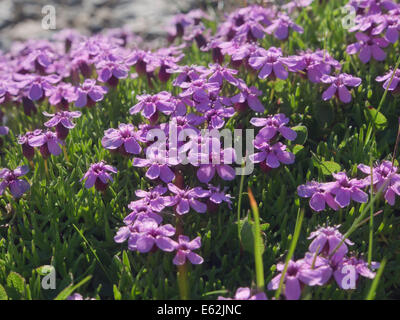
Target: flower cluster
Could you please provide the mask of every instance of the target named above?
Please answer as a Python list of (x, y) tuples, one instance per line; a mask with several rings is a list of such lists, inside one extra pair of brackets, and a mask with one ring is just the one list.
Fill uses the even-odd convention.
[(385, 1), (371, 0), (369, 1), (350, 1), (347, 6), (354, 10), (356, 14), (354, 21), (354, 25), (348, 30), (351, 32), (356, 32), (355, 37), (357, 41), (351, 44), (347, 47), (347, 53), (351, 55), (358, 54), (360, 59), (364, 64), (369, 62), (372, 58), (377, 61), (383, 61), (386, 57), (386, 53), (383, 49), (396, 42), (399, 36), (399, 26), (400, 10), (399, 5), (391, 1)]
[[(339, 226), (333, 227), (322, 227), (311, 233), (308, 239), (313, 239), (304, 258), (295, 261), (290, 259), (283, 282), (284, 286), (283, 293), (288, 300), (298, 300), (305, 286), (321, 286), (325, 285), (333, 278), (341, 289), (346, 290), (355, 289), (360, 276), (372, 279), (375, 277), (375, 273), (370, 269), (377, 269), (380, 265), (373, 261), (370, 266), (361, 258), (354, 256), (348, 256), (348, 245), (354, 244), (349, 240), (344, 238), (342, 234), (338, 231)], [(285, 265), (280, 262), (277, 266), (278, 275), (273, 278), (268, 285), (268, 290), (276, 290), (279, 288), (283, 272)]]
[(265, 118), (251, 118), (250, 123), (257, 127), (262, 127), (253, 142), (254, 145), (260, 152), (250, 155), (250, 160), (254, 163), (259, 163), (264, 170), (267, 170), (279, 167), (281, 163), (286, 164), (293, 164), (295, 160), (294, 154), (286, 150), (288, 147), (278, 140), (282, 137), (290, 141), (296, 140), (297, 132), (286, 126), (290, 120), (283, 114), (278, 114), (276, 115)]
[[(214, 213), (225, 204), (231, 209), (232, 199), (227, 184), (236, 178), (235, 163), (240, 156), (227, 142), (203, 132), (212, 132), (237, 125), (238, 118), (248, 116), (251, 125), (260, 128), (253, 142), (256, 153), (248, 155), (248, 161), (259, 164), (264, 172), (295, 163), (295, 156), (285, 143), (296, 140), (297, 132), (289, 126), (290, 118), (283, 114), (266, 115), (262, 90), (244, 79), (257, 78), (268, 86), (291, 77), (322, 86), (322, 100), (327, 101), (335, 97), (344, 104), (352, 101), (350, 89), (361, 86), (361, 79), (343, 72), (341, 64), (325, 50), (305, 50), (289, 56), (284, 43), (291, 33), (303, 33), (303, 29), (290, 14), (296, 10), (310, 5), (313, 0), (294, 0), (281, 7), (254, 5), (238, 9), (227, 15), (214, 34), (201, 22), (211, 17), (199, 9), (174, 17), (168, 38), (172, 42), (179, 38), (180, 44), (154, 50), (137, 47), (141, 40), (124, 27), (87, 37), (70, 30), (57, 34), (53, 40), (31, 41), (13, 46), (8, 54), (0, 53), (0, 108), (21, 107), (27, 116), (33, 117), (40, 107), (46, 106), (44, 128), (32, 128), (17, 137), (24, 156), (33, 167), (36, 147), (43, 158), (47, 174), (47, 160), (51, 155), (59, 156), (63, 150), (68, 161), (67, 146), (69, 134), (96, 106), (106, 107), (112, 100), (108, 97), (127, 79), (140, 79), (149, 90), (131, 93), (134, 101), (126, 115), (136, 120), (113, 123), (104, 132), (101, 143), (108, 157), (114, 160), (120, 155), (147, 179), (135, 193), (136, 197), (128, 206), (130, 212), (122, 221), (114, 237), (115, 243), (126, 243), (129, 250), (144, 253), (160, 250), (173, 254), (172, 263), (180, 267), (188, 262), (196, 266), (205, 262), (200, 251), (202, 243), (200, 234), (185, 236), (184, 221), (192, 214)], [(284, 294), (287, 299), (299, 299), (304, 286), (323, 286), (333, 277), (341, 289), (355, 288), (345, 283), (345, 269), (354, 268), (354, 283), (360, 276), (372, 278), (376, 275), (370, 269), (378, 266), (374, 263), (368, 266), (364, 260), (347, 254), (352, 243), (339, 232), (337, 227), (322, 227), (308, 237), (313, 240), (303, 259), (290, 261), (284, 279)], [(328, 206), (334, 210), (349, 206), (352, 200), (361, 203), (368, 202), (367, 186), (382, 194), (389, 204), (394, 206), (396, 195), (400, 195), (400, 174), (392, 162), (384, 161), (371, 168), (361, 163), (357, 168), (367, 176), (361, 179), (351, 178), (344, 172), (333, 173), (334, 181), (323, 183), (312, 181), (298, 187), (298, 196), (309, 199), (310, 208), (321, 212)], [(398, 40), (400, 7), (390, 1), (350, 1), (357, 12), (356, 25), (349, 31), (356, 32), (357, 42), (347, 46), (347, 54), (358, 54), (362, 62), (367, 63), (373, 58), (381, 62), (386, 57), (385, 48)], [(105, 198), (107, 189), (120, 169), (108, 164), (113, 162), (99, 159), (97, 163), (92, 163), (80, 181), (89, 189), (94, 187)], [(28, 173), (28, 166), (11, 169), (0, 170), (0, 196), (8, 189), (14, 198), (19, 198), (29, 190), (30, 184), (21, 177)], [(212, 62), (206, 66), (184, 65), (184, 48), (197, 44), (200, 51), (211, 53)], [(384, 83), (384, 88), (394, 92), (400, 91), (400, 70), (394, 70), (375, 80)], [(249, 288), (238, 288), (234, 300), (266, 300), (266, 293), (254, 292)], [(268, 285), (269, 290), (278, 290), (285, 265), (277, 264), (278, 275)], [(266, 36), (275, 38), (276, 46), (264, 47), (262, 41)], [(0, 126), (0, 135), (8, 135), (8, 127)], [(68, 300), (82, 300), (82, 295), (74, 294)], [(163, 91), (153, 92), (161, 87)], [(3, 123), (3, 111), (0, 118)]]
[(398, 94), (400, 91), (400, 85), (399, 87), (400, 81), (400, 69), (396, 69), (395, 71), (391, 70), (384, 75), (382, 76), (378, 76), (375, 81), (382, 82), (383, 82), (383, 88), (386, 90), (390, 91), (394, 94)]
[(5, 168), (0, 171), (0, 179), (2, 179), (0, 186), (0, 195), (2, 195), (7, 187), (10, 191), (14, 198), (19, 198), (30, 189), (29, 183), (25, 180), (20, 178), (28, 173), (29, 169), (26, 165), (12, 170)]
[(382, 193), (385, 199), (390, 205), (394, 206), (396, 195), (400, 195), (400, 175), (397, 168), (390, 161), (383, 161), (377, 164), (372, 168), (364, 164), (358, 165), (358, 169), (362, 172), (369, 175), (361, 180), (356, 178), (350, 179), (345, 172), (333, 173), (334, 182), (321, 183), (314, 181), (299, 186), (297, 190), (299, 196), (305, 198), (310, 198), (309, 204), (312, 209), (317, 212), (325, 210), (326, 204), (335, 211), (350, 205), (351, 200), (360, 203), (366, 203), (368, 200), (368, 194), (362, 189), (369, 188), (373, 183), (373, 189), (375, 193)]

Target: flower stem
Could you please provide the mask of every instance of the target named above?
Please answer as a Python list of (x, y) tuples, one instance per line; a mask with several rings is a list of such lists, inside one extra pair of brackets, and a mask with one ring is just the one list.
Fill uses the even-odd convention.
[(254, 254), (255, 258), (256, 278), (257, 288), (259, 292), (264, 292), (264, 272), (262, 256), (263, 253), (262, 242), (259, 212), (257, 203), (250, 188), (248, 188), (248, 194), (251, 208), (253, 213), (254, 223), (253, 235), (254, 241)]
[(392, 168), (394, 165), (394, 163), (397, 152), (399, 142), (400, 138), (400, 117), (399, 119), (399, 123), (397, 135), (396, 141), (393, 153), (392, 160)]
[[(189, 292), (189, 285), (187, 267), (187, 263), (184, 263), (186, 264), (176, 266), (178, 270), (177, 274), (177, 278), (180, 295), (181, 299), (184, 300), (188, 300), (190, 299)], [(176, 215), (176, 236), (179, 237), (179, 235), (183, 234), (183, 227), (182, 218), (178, 215)]]
[(68, 161), (69, 163), (69, 159), (68, 155), (65, 144), (63, 147), (64, 156), (67, 163)]
[(182, 300), (189, 300), (189, 284), (187, 274), (187, 263), (184, 264), (177, 267), (178, 269), (177, 276), (178, 280), (178, 284), (180, 293), (180, 296)]
[[(369, 237), (368, 256), (368, 264), (370, 267), (372, 260), (373, 240), (373, 224), (374, 210), (373, 201), (370, 208), (370, 212), (369, 231)], [(371, 199), (373, 196), (373, 169), (372, 158), (371, 156), (370, 164), (371, 174), (371, 178), (370, 191)]]
[(47, 159), (44, 159), (44, 164), (46, 176), (48, 177), (49, 175), (47, 161)]
[(374, 299), (376, 294), (376, 290), (387, 261), (386, 257), (385, 256), (381, 263), (378, 271), (375, 278), (372, 283), (371, 287), (368, 294), (366, 298), (366, 300), (372, 300)]
[(299, 211), (296, 222), (294, 234), (290, 245), (289, 251), (286, 258), (284, 269), (282, 272), (278, 289), (275, 294), (275, 298), (277, 299), (279, 298), (282, 291), (286, 273), (288, 268), (289, 261), (290, 261), (294, 253), (300, 233), (303, 220), (304, 216), (304, 210), (299, 209), (300, 213)]
[(244, 172), (245, 162), (243, 162), (242, 167), (242, 173), (239, 190), (238, 201), (237, 220), (238, 229), (238, 233), (239, 247), (241, 246), (241, 228), (240, 224), (241, 216), (241, 209), (242, 197), (244, 182), (245, 175), (243, 174)]

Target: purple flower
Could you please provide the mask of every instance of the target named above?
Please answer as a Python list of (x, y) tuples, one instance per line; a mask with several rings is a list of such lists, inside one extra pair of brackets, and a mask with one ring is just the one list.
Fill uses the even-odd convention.
[(279, 14), (278, 18), (273, 21), (271, 25), (266, 28), (266, 32), (271, 35), (273, 32), (275, 37), (280, 40), (284, 40), (288, 38), (289, 32), (289, 28), (290, 28), (297, 32), (302, 33), (304, 32), (303, 28), (293, 22), (287, 15), (283, 14)]
[(221, 88), (217, 83), (213, 82), (209, 82), (205, 79), (200, 79), (189, 82), (180, 83), (180, 87), (184, 89), (184, 90), (179, 96), (184, 98), (188, 97), (192, 97), (196, 103), (208, 103), (210, 99), (210, 94), (217, 94)]
[(239, 93), (231, 98), (232, 103), (234, 103), (237, 109), (241, 110), (242, 108), (247, 109), (249, 106), (253, 111), (258, 112), (264, 112), (264, 107), (258, 98), (258, 97), (262, 95), (262, 91), (253, 86), (248, 88), (244, 81), (240, 79), (239, 84), (240, 93)]
[(142, 151), (141, 147), (138, 142), (142, 140), (132, 124), (125, 124), (121, 123), (117, 129), (110, 128), (104, 132), (104, 136), (102, 139), (102, 146), (107, 149), (112, 150), (117, 150), (123, 155), (138, 154)]
[(324, 189), (335, 195), (335, 201), (342, 209), (350, 204), (350, 199), (360, 203), (366, 203), (368, 200), (368, 194), (361, 190), (362, 187), (363, 189), (366, 185), (365, 180), (349, 179), (344, 171), (343, 172), (335, 173), (332, 174), (336, 181), (327, 183), (324, 185)]
[(54, 114), (50, 114), (46, 112), (43, 112), (44, 115), (52, 118), (44, 124), (45, 126), (50, 128), (52, 127), (56, 127), (56, 129), (57, 137), (62, 140), (65, 140), (70, 130), (74, 128), (75, 124), (71, 122), (71, 119), (75, 118), (79, 118), (81, 116), (81, 112), (77, 111), (72, 112), (66, 111), (61, 111)]
[(135, 191), (136, 196), (142, 199), (136, 201), (132, 201), (129, 206), (130, 210), (131, 209), (136, 206), (145, 206), (156, 212), (161, 212), (166, 206), (166, 198), (161, 195), (165, 194), (168, 189), (159, 185), (147, 191), (141, 190), (140, 189)]
[[(225, 118), (230, 118), (235, 114), (235, 110), (233, 107), (225, 108), (221, 106), (222, 107), (217, 107), (211, 108), (204, 112), (204, 116), (202, 117), (206, 122), (207, 120), (208, 128), (211, 129), (220, 129), (224, 126), (225, 122)], [(231, 102), (228, 100), (224, 102), (226, 103)], [(197, 110), (198, 108), (199, 110), (199, 104), (198, 106)], [(188, 118), (190, 115), (189, 113)]]
[(311, 253), (321, 254), (332, 261), (336, 263), (342, 260), (348, 251), (347, 245), (354, 245), (348, 238), (343, 243), (331, 257), (330, 256), (340, 243), (343, 239), (343, 235), (338, 231), (340, 225), (332, 227), (322, 227), (315, 231), (311, 233), (308, 239), (314, 239), (308, 248)]
[(265, 293), (263, 292), (257, 293), (253, 295), (252, 294), (250, 288), (245, 287), (241, 287), (239, 288), (238, 288), (235, 294), (234, 298), (227, 298), (220, 296), (219, 295), (218, 300), (267, 300), (267, 297)]
[(329, 100), (336, 94), (343, 103), (347, 103), (351, 102), (352, 98), (347, 86), (354, 87), (358, 87), (361, 83), (361, 79), (357, 77), (354, 77), (348, 74), (344, 73), (336, 76), (332, 76), (326, 75), (322, 76), (321, 81), (327, 84), (331, 84), (331, 86), (324, 92), (322, 97), (324, 101)]
[(238, 68), (242, 65), (249, 69), (249, 59), (260, 47), (254, 43), (249, 43), (243, 44), (239, 41), (231, 40), (233, 41), (223, 43), (219, 46), (221, 46), (222, 53), (225, 53), (231, 56), (231, 63), (233, 67)]
[(276, 114), (278, 115), (270, 116), (267, 118), (252, 118), (250, 121), (251, 124), (257, 127), (263, 127), (259, 133), (265, 140), (271, 140), (279, 133), (286, 139), (292, 141), (296, 139), (297, 135), (295, 131), (291, 129), (286, 126), (289, 122), (289, 118), (288, 118), (283, 114)]
[(229, 194), (226, 193), (227, 187), (225, 187), (222, 191), (219, 186), (217, 187), (214, 186), (210, 184), (208, 186), (209, 194), (209, 198), (207, 202), (208, 213), (209, 212), (215, 212), (218, 210), (218, 206), (224, 202), (228, 204), (229, 209), (233, 208), (232, 207), (232, 201), (233, 197)]
[(332, 194), (324, 189), (324, 185), (318, 182), (312, 181), (314, 182), (308, 182), (304, 185), (300, 185), (297, 190), (299, 196), (305, 198), (311, 198), (309, 202), (310, 207), (315, 211), (319, 212), (325, 210), (326, 204), (334, 210), (338, 210), (339, 208), (338, 204), (336, 203)]
[(35, 71), (39, 73), (40, 74), (44, 74), (46, 73), (46, 69), (51, 65), (53, 56), (55, 55), (51, 52), (50, 48), (46, 48), (42, 49), (35, 49), (30, 52), (21, 62), (21, 66), (23, 70), (30, 71)]
[(6, 126), (0, 126), (0, 135), (7, 135), (9, 132), (9, 128)]
[[(320, 257), (316, 257), (307, 254), (305, 258), (297, 261), (290, 260), (288, 266), (285, 276), (284, 283), (285, 285), (284, 294), (287, 300), (299, 300), (301, 293), (303, 285), (314, 286), (321, 286), (328, 282), (332, 274), (332, 270), (326, 259)], [(277, 270), (281, 272), (281, 273), (274, 277), (268, 285), (268, 290), (278, 290), (283, 270), (285, 265), (282, 263), (277, 264)]]
[(8, 187), (10, 191), (14, 198), (19, 198), (31, 188), (29, 184), (26, 180), (18, 179), (25, 175), (30, 169), (26, 166), (20, 166), (13, 170), (5, 168), (0, 170), (0, 179), (2, 179), (0, 186), (0, 195), (3, 195), (4, 191)]
[(171, 183), (168, 184), (168, 189), (174, 194), (171, 198), (168, 206), (176, 206), (176, 211), (178, 215), (183, 215), (189, 212), (191, 208), (199, 213), (203, 213), (207, 211), (207, 206), (203, 203), (197, 200), (199, 198), (204, 198), (209, 196), (209, 191), (203, 189), (199, 187), (196, 187), (192, 189), (187, 189), (183, 190)]
[(397, 42), (399, 35), (400, 25), (398, 20), (400, 11), (398, 7), (396, 10), (391, 10), (388, 14), (384, 15), (379, 15), (379, 19), (374, 22), (378, 25), (372, 29), (371, 34), (374, 36), (384, 33), (385, 39), (389, 42), (393, 44)]
[(112, 86), (117, 86), (119, 79), (127, 78), (129, 70), (124, 61), (120, 59), (112, 60), (102, 60), (98, 62), (96, 66), (98, 75), (98, 80), (102, 82), (107, 83)]
[(282, 9), (287, 10), (287, 11), (290, 15), (296, 8), (308, 7), (314, 1), (312, 0), (293, 0), (282, 6)]
[(141, 112), (144, 117), (148, 119), (151, 119), (155, 117), (158, 111), (167, 114), (171, 114), (175, 109), (175, 108), (171, 100), (171, 94), (165, 91), (163, 91), (153, 95), (146, 94), (137, 96), (139, 102), (129, 110), (130, 114), (135, 114)]
[(140, 75), (146, 75), (151, 73), (156, 69), (158, 65), (157, 60), (153, 53), (152, 54), (149, 50), (148, 52), (141, 50), (135, 50), (126, 60), (126, 64), (129, 66), (135, 65), (136, 72)]
[(250, 160), (254, 163), (264, 163), (270, 168), (278, 168), (280, 165), (280, 163), (287, 164), (293, 164), (295, 160), (295, 157), (293, 153), (286, 151), (287, 146), (279, 142), (272, 145), (264, 138), (260, 135), (257, 135), (253, 143), (257, 150), (261, 150), (261, 152), (253, 154), (249, 156)]
[[(398, 174), (398, 168), (392, 165), (392, 163), (388, 161), (383, 161), (379, 164), (373, 168), (373, 185), (375, 192), (381, 191), (384, 195), (385, 200), (392, 206), (395, 204), (395, 197), (396, 195), (400, 196), (400, 174)], [(361, 164), (357, 166), (359, 170), (368, 175), (364, 180), (366, 184), (370, 185), (371, 181), (371, 169), (368, 165)]]
[(67, 300), (97, 300), (94, 298), (83, 298), (83, 296), (82, 295), (78, 293), (75, 293), (67, 297)]
[(190, 241), (189, 237), (183, 235), (179, 235), (178, 239), (178, 243), (175, 244), (175, 249), (177, 252), (172, 262), (176, 265), (184, 265), (187, 259), (193, 264), (202, 264), (204, 260), (202, 257), (192, 251), (201, 248), (201, 239), (202, 238), (198, 237)]
[(64, 142), (59, 138), (58, 138), (57, 134), (51, 131), (48, 130), (41, 133), (30, 138), (29, 138), (28, 142), (30, 146), (35, 147), (40, 147), (40, 152), (43, 158), (46, 159), (52, 154), (56, 156), (58, 156), (62, 151), (59, 145), (60, 144), (64, 144)]
[(106, 87), (101, 87), (103, 86), (96, 85), (96, 81), (92, 79), (86, 79), (82, 85), (82, 86), (77, 89), (77, 93), (78, 97), (75, 103), (76, 107), (82, 107), (86, 106), (91, 107), (95, 105), (99, 101), (103, 100), (104, 96), (108, 91)]
[(383, 38), (379, 37), (371, 37), (358, 31), (356, 35), (358, 42), (351, 44), (347, 47), (346, 52), (351, 55), (356, 54), (358, 51), (360, 60), (364, 63), (368, 63), (372, 57), (378, 61), (383, 61), (386, 57), (386, 53), (380, 48), (386, 48), (389, 44), (387, 40)]
[[(170, 78), (173, 72), (171, 70), (178, 68), (178, 67), (177, 63), (180, 61), (183, 56), (184, 55), (181, 55), (177, 57), (160, 55), (159, 62), (160, 66), (158, 74), (158, 77), (161, 82), (167, 82)], [(159, 54), (161, 53), (160, 51)]]
[[(385, 90), (392, 91), (395, 93), (397, 93), (400, 91), (399, 87), (400, 77), (400, 69), (396, 69), (396, 71), (391, 70), (386, 74), (383, 76), (378, 76), (376, 79), (376, 81), (380, 82), (384, 82), (383, 87)], [(394, 75), (391, 84), (390, 81), (392, 77), (394, 71)], [(389, 85), (390, 82), (390, 86)]]
[(161, 223), (163, 219), (160, 215), (155, 212), (149, 207), (143, 204), (140, 204), (140, 201), (135, 201), (138, 203), (132, 202), (128, 205), (128, 208), (132, 210), (124, 219), (123, 222), (127, 225), (131, 225), (136, 221), (141, 221), (147, 218), (149, 218), (154, 219), (157, 223)]
[(185, 28), (193, 23), (193, 21), (186, 15), (188, 14), (178, 14), (174, 16), (173, 17), (171, 23), (172, 27), (173, 25), (175, 27), (170, 30), (171, 43), (176, 37), (181, 37), (183, 36), (185, 32)]
[[(371, 279), (375, 278), (376, 273), (370, 270), (379, 269), (380, 264), (376, 262), (372, 262), (370, 267), (368, 263), (361, 259), (357, 259), (356, 257), (344, 258), (337, 266), (333, 274), (337, 284), (342, 290), (356, 289), (356, 283), (360, 276)], [(351, 276), (355, 277), (352, 280)]]
[(315, 52), (312, 52), (308, 50), (296, 56), (291, 56), (285, 59), (285, 61), (288, 67), (289, 71), (294, 72), (299, 72), (302, 77), (306, 73), (309, 80), (314, 83), (318, 83), (321, 82), (321, 78), (324, 74), (329, 75), (333, 66), (337, 70), (341, 70), (341, 66), (339, 62), (331, 57), (327, 52), (323, 50), (319, 50)]
[(207, 39), (209, 35), (208, 29), (207, 32), (203, 24), (197, 24), (199, 25), (195, 25), (189, 26), (189, 27), (183, 38), (185, 41), (190, 42), (194, 40), (195, 40), (196, 43), (199, 49), (205, 48), (207, 45), (208, 41)]
[(49, 103), (52, 105), (56, 106), (60, 109), (65, 110), (69, 108), (69, 103), (71, 103), (77, 100), (78, 96), (77, 96), (75, 87), (68, 83), (62, 83), (46, 91), (46, 94), (49, 98)]
[(85, 174), (80, 181), (86, 179), (85, 183), (85, 187), (89, 189), (95, 186), (96, 189), (100, 191), (104, 191), (107, 189), (109, 181), (113, 182), (113, 179), (110, 173), (117, 173), (117, 169), (107, 164), (103, 161), (97, 163), (91, 164), (88, 170)]
[(27, 132), (23, 135), (19, 135), (18, 138), (18, 145), (19, 143), (22, 147), (22, 151), (24, 156), (29, 160), (33, 159), (34, 155), (34, 148), (29, 144), (29, 140), (33, 137), (42, 134), (42, 130), (38, 129), (32, 132), (29, 131)]
[(74, 293), (73, 295), (68, 296), (67, 300), (83, 300), (83, 296), (82, 295), (78, 293)]
[(209, 74), (209, 70), (206, 67), (193, 65), (189, 66), (185, 65), (186, 66), (178, 66), (174, 68), (169, 70), (168, 72), (174, 73), (178, 73), (179, 74), (177, 78), (173, 81), (173, 85), (175, 86), (179, 86), (183, 83), (189, 82), (189, 83), (195, 80), (198, 80), (201, 76), (205, 76)]
[(235, 161), (236, 157), (235, 150), (232, 148), (227, 148), (218, 152), (218, 150), (211, 150), (211, 152), (205, 153), (200, 153), (197, 158), (194, 154), (189, 154), (189, 160), (191, 164), (195, 165), (199, 165), (198, 160), (200, 160), (200, 167), (197, 171), (197, 176), (200, 182), (207, 183), (211, 181), (214, 176), (216, 172), (221, 179), (228, 181), (234, 180), (236, 175), (235, 173), (235, 169), (228, 165)]
[(261, 79), (265, 79), (270, 76), (274, 81), (276, 77), (283, 80), (287, 79), (288, 75), (288, 72), (285, 68), (285, 61), (282, 57), (282, 52), (280, 48), (271, 47), (267, 50), (261, 48), (252, 55), (249, 60), (249, 64), (252, 68), (256, 70), (260, 70), (258, 77)]
[(227, 68), (218, 64), (210, 64), (209, 67), (210, 72), (210, 76), (208, 80), (211, 83), (218, 83), (218, 84), (221, 88), (223, 84), (223, 80), (224, 80), (233, 85), (236, 86), (238, 85), (238, 81), (235, 77), (235, 75), (239, 72), (236, 70)]
[(17, 82), (18, 87), (23, 88), (27, 93), (27, 97), (32, 101), (37, 101), (45, 97), (45, 91), (52, 90), (54, 84), (58, 83), (62, 79), (56, 75), (43, 76), (25, 75), (18, 74), (14, 75), (14, 79), (21, 82)]
[(13, 97), (17, 96), (19, 92), (19, 88), (17, 84), (11, 76), (5, 76), (4, 78), (0, 78), (0, 104), (5, 104), (12, 101)]
[(235, 38), (239, 38), (243, 37), (247, 39), (249, 41), (257, 41), (257, 39), (261, 39), (264, 38), (266, 30), (262, 24), (258, 21), (255, 19), (249, 18), (242, 24), (241, 25), (234, 28), (236, 32), (235, 37)]
[(153, 148), (152, 150), (148, 150), (147, 155), (147, 159), (135, 158), (132, 164), (137, 167), (147, 167), (149, 168), (146, 173), (146, 177), (150, 179), (150, 180), (154, 180), (158, 178), (167, 183), (171, 182), (175, 177), (174, 172), (170, 168), (170, 166), (175, 166), (179, 164), (179, 160), (175, 157), (170, 156), (170, 152), (160, 149)]
[(166, 252), (172, 252), (175, 248), (175, 243), (170, 237), (174, 235), (176, 231), (174, 227), (170, 224), (166, 225), (159, 225), (155, 220), (150, 218), (146, 218), (141, 221), (137, 221), (137, 233), (131, 235), (128, 241), (128, 246), (129, 250), (135, 250), (144, 253), (151, 251), (155, 245), (160, 249)]
[(207, 51), (211, 50), (212, 58), (213, 62), (222, 65), (224, 61), (225, 56), (224, 55), (222, 52), (221, 45), (223, 43), (221, 39), (217, 38), (215, 38), (210, 40), (206, 47), (201, 49), (202, 50)]

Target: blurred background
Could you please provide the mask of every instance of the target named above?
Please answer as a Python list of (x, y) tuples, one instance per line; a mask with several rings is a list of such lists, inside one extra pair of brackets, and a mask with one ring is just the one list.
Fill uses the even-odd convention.
[[(174, 15), (182, 11), (185, 12), (195, 7), (203, 7), (207, 1), (185, 0), (0, 0), (0, 49), (7, 49), (12, 41), (39, 38), (48, 38), (56, 32), (66, 28), (75, 28), (84, 33), (96, 33), (105, 28), (116, 28), (126, 26), (133, 31), (143, 36), (147, 40), (155, 39), (161, 35), (165, 35), (165, 27)], [(41, 9), (47, 5), (55, 6), (56, 14), (56, 30), (43, 30), (42, 25), (42, 20), (44, 16)]]
[[(228, 12), (234, 7), (244, 6), (252, 3), (281, 2), (281, 0), (155, 0), (0, 0), (0, 49), (7, 49), (13, 41), (40, 38), (49, 38), (56, 32), (68, 28), (78, 29), (85, 34), (96, 33), (104, 29), (126, 27), (144, 38), (148, 43), (155, 42), (166, 34), (166, 27), (174, 15), (181, 12), (186, 12), (194, 8), (200, 8), (208, 12), (211, 16)], [(54, 6), (56, 13), (56, 30), (46, 30), (42, 28), (42, 19), (46, 16), (42, 12), (42, 8), (47, 5)]]

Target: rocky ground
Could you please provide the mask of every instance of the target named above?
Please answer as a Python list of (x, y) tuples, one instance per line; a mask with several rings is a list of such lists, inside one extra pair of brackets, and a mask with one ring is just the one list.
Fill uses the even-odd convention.
[[(0, 0), (0, 48), (4, 49), (8, 47), (12, 41), (49, 37), (56, 31), (66, 28), (75, 28), (85, 32), (97, 32), (105, 28), (121, 27), (126, 25), (135, 32), (144, 36), (148, 39), (154, 39), (165, 33), (165, 27), (173, 15), (199, 5), (203, 1), (187, 0)], [(41, 9), (47, 5), (53, 5), (56, 11), (56, 30), (43, 30), (42, 25), (42, 20), (44, 16)]]

